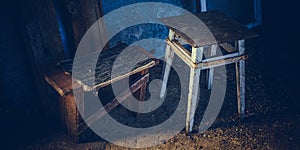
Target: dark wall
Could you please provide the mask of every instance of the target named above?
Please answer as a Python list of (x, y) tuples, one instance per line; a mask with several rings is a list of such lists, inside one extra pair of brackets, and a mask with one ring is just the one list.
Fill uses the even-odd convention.
[(300, 54), (299, 47), (299, 21), (297, 21), (299, 17), (298, 13), (299, 7), (296, 2), (291, 0), (287, 1), (273, 0), (264, 0), (263, 3), (263, 19), (262, 34), (264, 42), (263, 46), (264, 50), (265, 60), (262, 65), (266, 73), (266, 78), (269, 83), (275, 83), (278, 85), (272, 87), (275, 93), (282, 93), (286, 92), (286, 95), (281, 97), (276, 97), (293, 108), (298, 111), (300, 104), (299, 99), (300, 95), (300, 91), (299, 84), (300, 86), (299, 58)]
[(38, 98), (36, 89), (34, 85), (35, 84), (33, 78), (27, 53), (22, 36), (19, 30), (19, 17), (18, 10), (15, 4), (6, 2), (1, 4), (0, 15), (1, 20), (0, 27), (0, 49), (1, 53), (0, 58), (0, 88), (1, 96), (0, 98), (1, 102), (1, 106), (8, 107), (16, 107), (14, 108), (25, 107), (29, 104), (34, 102)]
[(254, 21), (254, 0), (207, 0), (207, 9), (210, 10), (214, 10), (216, 9), (237, 20), (242, 23), (246, 24)]
[(42, 122), (44, 116), (42, 115), (38, 92), (35, 86), (32, 69), (25, 44), (20, 30), (20, 16), (18, 7), (14, 1), (8, 2), (1, 2), (0, 9), (0, 53), (0, 113), (1, 125), (0, 123), (1, 132), (0, 139), (1, 137), (0, 145), (3, 150), (6, 146), (10, 149), (14, 149), (14, 147), (20, 146), (33, 139), (38, 135), (44, 132), (48, 128)]

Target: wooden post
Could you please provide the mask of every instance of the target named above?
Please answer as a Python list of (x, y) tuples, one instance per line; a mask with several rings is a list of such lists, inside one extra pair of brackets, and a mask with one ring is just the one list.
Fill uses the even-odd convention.
[(207, 9), (206, 0), (200, 0), (201, 2), (201, 12), (203, 12), (207, 11)]
[[(245, 109), (245, 60), (240, 60), (238, 64), (236, 64), (237, 80), (237, 88), (238, 106), (238, 113), (243, 116), (245, 112), (244, 113)], [(238, 44), (239, 55), (241, 55), (245, 54), (245, 40), (240, 40), (239, 39)]]
[[(76, 48), (78, 46), (83, 36), (86, 32), (97, 20), (103, 16), (103, 12), (101, 4), (101, 0), (88, 0), (90, 1), (82, 0), (65, 0), (68, 10), (68, 12), (71, 17), (71, 28), (73, 29), (73, 33), (75, 46)], [(94, 36), (95, 41), (89, 41), (92, 43), (90, 43), (95, 49), (92, 50), (97, 50), (97, 48), (101, 46), (99, 45), (103, 45), (106, 43), (101, 43), (107, 38), (106, 34), (106, 30), (104, 24), (97, 22), (98, 30), (91, 36)]]
[[(71, 93), (67, 95), (60, 98), (60, 102), (61, 106), (60, 105), (61, 110), (60, 110), (61, 112), (63, 124), (66, 128), (69, 135), (71, 135), (76, 142), (78, 142), (79, 138), (78, 129), (78, 124), (80, 121), (80, 116), (79, 112), (77, 108), (75, 97), (73, 93)], [(82, 90), (82, 96), (84, 96), (84, 92)], [(80, 96), (79, 96), (78, 98), (84, 98)]]
[[(146, 93), (147, 82), (143, 83), (140, 89), (139, 97), (139, 101), (144, 102), (145, 98), (145, 93), (146, 95), (145, 91)], [(143, 103), (142, 105), (138, 105), (138, 111), (136, 115), (137, 118), (140, 114), (140, 111), (143, 107)]]
[[(209, 70), (208, 79), (208, 89), (211, 89), (212, 88), (213, 80), (214, 68), (210, 68)], [(216, 55), (217, 49), (217, 44), (213, 44), (215, 45), (211, 45), (211, 51), (210, 55), (212, 56)]]
[[(199, 85), (200, 76), (201, 68), (195, 68), (191, 67), (190, 70), (189, 88), (188, 99), (187, 111), (186, 126), (186, 133), (187, 133), (193, 130), (192, 129), (194, 121), (194, 117), (197, 104), (198, 95)], [(192, 48), (192, 54), (191, 58), (194, 63), (199, 63), (202, 61), (203, 53), (203, 47), (199, 47), (201, 48)]]
[[(75, 141), (79, 140), (78, 128), (78, 124), (82, 121), (82, 117), (81, 116), (85, 114), (83, 113), (84, 107), (84, 99), (85, 93), (82, 86), (75, 80), (73, 80), (71, 76), (66, 74), (61, 71), (59, 71), (54, 73), (49, 76), (45, 74), (45, 79), (49, 85), (50, 85), (56, 90), (60, 97), (59, 100), (59, 108), (62, 126), (67, 130), (67, 133), (73, 137)], [(81, 115), (78, 110), (77, 104), (80, 104)]]
[[(165, 62), (166, 60), (165, 66), (162, 87), (161, 86), (160, 98), (163, 99), (165, 97), (167, 84), (170, 71), (174, 55), (174, 51), (172, 51), (170, 46), (167, 43), (166, 47), (165, 58)], [(169, 40), (172, 41), (175, 37), (175, 33), (170, 29), (169, 32)]]
[[(146, 91), (147, 85), (149, 79), (148, 79), (146, 80), (145, 80), (143, 84), (141, 86), (139, 94), (139, 101), (144, 102), (145, 98)], [(143, 105), (141, 106), (142, 105), (138, 105), (138, 111), (136, 115), (137, 118), (140, 114), (140, 110), (142, 109)], [(148, 69), (141, 72), (141, 76), (144, 76), (147, 72), (148, 74), (148, 70)]]

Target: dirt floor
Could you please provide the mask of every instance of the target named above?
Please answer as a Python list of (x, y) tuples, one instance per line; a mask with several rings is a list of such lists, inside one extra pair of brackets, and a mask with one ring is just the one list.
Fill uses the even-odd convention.
[[(265, 67), (260, 64), (265, 62), (262, 56), (264, 53), (259, 52), (260, 47), (261, 38), (249, 41), (248, 48), (249, 59), (246, 64), (246, 114), (244, 118), (240, 118), (237, 113), (235, 81), (234, 65), (227, 66), (227, 75), (228, 79), (225, 99), (220, 113), (216, 120), (210, 128), (203, 133), (199, 133), (195, 132), (188, 135), (183, 130), (173, 138), (163, 142), (158, 145), (146, 149), (300, 149), (300, 116), (297, 109), (297, 105), (293, 104), (291, 99), (300, 98), (289, 94), (289, 89), (285, 89), (284, 87), (278, 88), (282, 81), (278, 76), (270, 75)], [(59, 128), (51, 126), (51, 123), (38, 124), (26, 123), (26, 125), (19, 130), (18, 121), (30, 122), (31, 114), (24, 114), (24, 119), (15, 121), (13, 126), (7, 126), (8, 129), (15, 128), (15, 131), (8, 136), (4, 141), (6, 140), (9, 147), (15, 147), (21, 149), (129, 149), (112, 144), (100, 139), (92, 140), (92, 142), (76, 143)], [(126, 114), (118, 117), (121, 123), (125, 117), (129, 124), (135, 122), (134, 114), (128, 113), (119, 106), (112, 115)], [(198, 126), (208, 101), (203, 100), (199, 102), (195, 119), (195, 127)], [(151, 70), (151, 78), (157, 78), (161, 74), (162, 64)], [(172, 91), (168, 98), (170, 100), (177, 99), (176, 84), (167, 88)], [(163, 108), (155, 115), (170, 115), (173, 111), (168, 111), (168, 107), (162, 106)], [(154, 117), (144, 116), (150, 122), (154, 122), (158, 120)], [(10, 113), (3, 110), (1, 110), (3, 116)], [(173, 81), (176, 76), (169, 79)], [(162, 105), (168, 106), (169, 102)], [(30, 133), (35, 134), (31, 138)], [(28, 128), (27, 132), (22, 129)], [(255, 48), (257, 53), (253, 53)], [(18, 141), (17, 143), (10, 141)]]

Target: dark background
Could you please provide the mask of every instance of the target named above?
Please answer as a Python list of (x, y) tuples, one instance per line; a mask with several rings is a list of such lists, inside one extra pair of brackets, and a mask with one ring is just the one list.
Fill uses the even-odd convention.
[[(74, 53), (76, 40), (69, 38), (66, 42), (67, 46), (62, 43), (63, 37), (58, 34), (59, 27), (55, 21), (57, 16), (48, 16), (42, 13), (47, 2), (27, 1), (1, 1), (0, 8), (0, 80), (0, 109), (1, 145), (25, 144), (36, 138), (50, 133), (59, 129), (58, 116), (56, 109), (57, 105), (55, 101), (47, 96), (40, 93), (50, 89), (46, 88), (41, 90), (44, 84), (40, 76), (46, 69), (42, 67), (53, 65), (47, 63), (71, 57)], [(300, 105), (299, 74), (299, 26), (298, 5), (292, 1), (269, 0), (263, 0), (262, 8), (263, 24), (253, 29), (260, 34), (261, 42), (257, 43), (262, 47), (257, 59), (256, 67), (263, 75), (269, 90), (274, 93), (272, 100), (281, 102), (287, 104), (291, 113), (295, 114), (299, 113), (298, 109)], [(208, 0), (208, 9), (218, 9), (230, 16), (244, 23), (253, 18), (251, 2), (244, 0), (239, 2), (236, 0), (219, 1), (215, 0)], [(52, 35), (40, 34), (44, 37), (39, 41), (33, 41), (29, 39), (32, 33), (28, 33), (28, 28), (32, 27), (36, 30), (40, 30), (44, 31), (43, 27), (39, 28), (35, 25), (44, 25), (48, 25), (49, 30), (53, 30)], [(121, 6), (127, 5), (134, 2), (117, 0), (115, 1), (103, 1), (102, 6), (104, 14)], [(193, 1), (168, 0), (167, 2), (188, 9), (193, 12), (196, 11), (196, 5)], [(57, 10), (64, 10), (62, 3), (59, 1), (53, 1)], [(36, 47), (32, 47), (32, 41), (40, 44), (42, 48)], [(56, 29), (50, 27), (55, 27), (46, 22), (56, 23)], [(72, 35), (66, 28), (66, 36)], [(44, 106), (45, 101), (53, 105)], [(41, 60), (34, 60), (35, 57), (44, 58)], [(58, 45), (49, 45), (50, 41)], [(62, 16), (66, 15), (64, 11), (61, 11)], [(63, 50), (63, 54), (55, 53)], [(64, 25), (68, 28), (68, 24), (64, 22)], [(49, 39), (50, 35), (55, 38)], [(41, 53), (35, 53), (41, 51)]]

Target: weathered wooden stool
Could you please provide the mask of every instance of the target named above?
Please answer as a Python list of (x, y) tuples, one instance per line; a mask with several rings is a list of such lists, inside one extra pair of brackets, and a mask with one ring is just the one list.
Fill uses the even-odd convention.
[[(77, 141), (79, 140), (79, 136), (88, 128), (87, 124), (91, 124), (95, 123), (108, 112), (112, 110), (117, 106), (124, 101), (133, 93), (139, 91), (139, 100), (143, 101), (144, 99), (146, 87), (149, 77), (148, 69), (154, 66), (159, 62), (152, 55), (140, 47), (134, 46), (129, 47), (128, 55), (129, 57), (122, 63), (117, 64), (119, 69), (123, 69), (123, 73), (115, 77), (111, 77), (112, 66), (113, 66), (116, 59), (127, 46), (128, 45), (122, 44), (121, 45), (102, 51), (99, 57), (99, 59), (97, 53), (87, 55), (78, 59), (79, 61), (82, 59), (84, 63), (90, 63), (86, 60), (94, 59), (95, 55), (98, 59), (97, 66), (93, 69), (92, 65), (84, 65), (92, 68), (84, 68), (83, 70), (95, 69), (95, 85), (89, 85), (91, 79), (88, 76), (76, 75), (72, 72), (73, 60), (67, 60), (57, 63), (63, 68), (45, 76), (46, 81), (57, 91), (60, 96), (60, 100), (59, 101), (61, 114), (63, 125), (67, 130), (69, 135), (70, 135)], [(119, 95), (115, 95), (115, 98), (99, 110), (97, 110), (84, 121), (81, 116), (86, 115), (86, 108), (82, 108), (79, 110), (85, 110), (80, 114), (77, 107), (78, 106), (84, 107), (84, 98), (86, 94), (91, 93), (98, 97), (97, 91), (101, 88), (105, 87), (115, 82), (117, 82), (129, 76), (133, 78), (129, 89), (125, 90)], [(135, 65), (133, 69), (129, 69), (125, 64), (137, 61), (134, 56), (139, 57), (146, 57), (147, 59)], [(79, 101), (82, 105), (76, 105)], [(72, 78), (72, 73), (75, 78)], [(87, 75), (90, 72), (86, 72)], [(75, 99), (75, 94), (77, 95)]]
[[(165, 55), (166, 64), (161, 93), (161, 98), (165, 96), (167, 82), (173, 58), (175, 53), (188, 65), (190, 66), (190, 75), (187, 112), (186, 125), (186, 132), (192, 131), (197, 99), (198, 95), (200, 75), (201, 70), (209, 69), (208, 89), (212, 88), (214, 67), (216, 67), (233, 63), (236, 63), (237, 92), (238, 104), (238, 112), (243, 115), (245, 110), (245, 59), (247, 59), (247, 55), (245, 55), (245, 39), (251, 38), (257, 36), (257, 35), (234, 20), (217, 11), (209, 11), (207, 12), (195, 14), (207, 27), (209, 29), (201, 28), (196, 28), (192, 25), (195, 21), (188, 20), (189, 17), (187, 15), (164, 18), (160, 19), (165, 25), (169, 27), (169, 36), (166, 40), (167, 44)], [(218, 45), (222, 48), (227, 51), (227, 55), (216, 56)], [(203, 60), (204, 51), (206, 47), (210, 47), (210, 57)], [(191, 46), (191, 51), (187, 49), (183, 46), (183, 42), (184, 42)], [(209, 37), (211, 32), (214, 38)], [(195, 38), (193, 39), (187, 35), (191, 35)]]

